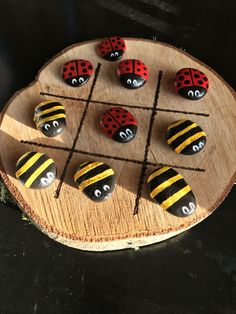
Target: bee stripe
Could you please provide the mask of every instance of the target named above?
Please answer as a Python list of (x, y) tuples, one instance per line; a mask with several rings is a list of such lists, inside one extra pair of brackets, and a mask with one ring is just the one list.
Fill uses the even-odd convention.
[(37, 106), (37, 108), (39, 108), (50, 103), (59, 103), (57, 101), (53, 100), (46, 100), (48, 101), (44, 101)]
[(177, 192), (175, 193), (163, 202), (162, 202), (160, 206), (164, 209), (167, 209), (174, 204), (183, 197), (189, 192), (191, 191), (191, 189), (189, 185), (186, 186)]
[(32, 184), (44, 170), (45, 170), (53, 163), (54, 163), (53, 159), (49, 159), (47, 160), (38, 168), (36, 170), (28, 179), (25, 183), (25, 187), (29, 188)]
[(177, 181), (183, 179), (182, 175), (179, 174), (167, 180), (155, 188), (150, 194), (151, 198), (153, 198), (158, 194), (168, 187), (170, 186)]
[(44, 154), (42, 153), (37, 153), (31, 157), (16, 173), (16, 177), (18, 178), (23, 174), (31, 167), (35, 164), (38, 159)]
[(36, 123), (37, 128), (42, 124), (49, 121), (55, 120), (61, 118), (66, 118), (66, 117), (65, 113), (61, 113), (56, 115), (50, 117), (50, 116), (45, 118), (41, 120)]
[(158, 176), (170, 169), (170, 167), (166, 166), (164, 167), (163, 167), (159, 169), (149, 176), (147, 182), (148, 183), (153, 179)]
[(78, 171), (76, 173), (74, 177), (74, 181), (77, 181), (77, 179), (86, 173), (95, 168), (103, 164), (103, 162), (94, 162), (92, 163), (87, 166), (86, 166)]
[(17, 162), (17, 163), (21, 163), (19, 162), (21, 161), (32, 152), (28, 152), (26, 153), (19, 158)]
[(114, 172), (111, 168), (104, 171), (105, 172), (100, 173), (97, 175), (95, 175), (95, 176), (84, 181), (79, 185), (79, 189), (82, 191), (83, 190), (88, 186), (93, 184), (107, 177), (114, 175)]
[(190, 144), (203, 136), (206, 136), (205, 132), (201, 131), (203, 132), (199, 132), (192, 136), (187, 139), (176, 148), (175, 149), (176, 152), (179, 153), (187, 146)]
[(35, 122), (36, 120), (36, 119), (45, 114), (50, 113), (54, 111), (62, 109), (63, 111), (64, 109), (64, 107), (60, 105), (56, 106), (55, 106), (49, 109), (47, 109), (37, 113), (36, 115), (35, 113), (34, 120)]
[(171, 124), (168, 128), (167, 130), (169, 130), (177, 126), (178, 126), (186, 121), (187, 120), (182, 119), (184, 120), (180, 120), (175, 123)]
[(192, 124), (181, 131), (180, 131), (174, 135), (169, 139), (167, 141), (168, 144), (170, 144), (176, 139), (186, 133), (190, 130), (197, 127), (198, 125), (195, 123)]

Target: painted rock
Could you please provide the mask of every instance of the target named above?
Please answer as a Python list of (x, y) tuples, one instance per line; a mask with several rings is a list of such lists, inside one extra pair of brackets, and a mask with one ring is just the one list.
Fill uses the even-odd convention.
[(196, 69), (190, 68), (183, 68), (177, 72), (174, 83), (174, 87), (176, 92), (177, 92), (184, 97), (191, 100), (197, 100), (201, 98), (206, 94), (209, 87), (209, 83), (208, 79), (204, 73)]
[(114, 107), (103, 113), (103, 114), (100, 121), (100, 125), (105, 134), (109, 137), (120, 143), (126, 143), (132, 140), (135, 136), (137, 132), (137, 127), (138, 123), (134, 116), (128, 111), (120, 107)]
[(115, 37), (111, 37), (103, 41), (98, 47), (99, 54), (105, 59), (109, 61), (114, 61), (118, 60), (122, 57), (125, 52), (126, 48), (125, 41), (121, 37), (113, 36)]
[(190, 216), (196, 209), (196, 202), (195, 197), (189, 185), (187, 184), (182, 175), (172, 168), (166, 166), (160, 168), (155, 171), (149, 176), (147, 181), (150, 194), (151, 198), (155, 200), (164, 210), (166, 210), (172, 214), (181, 217)]
[(86, 84), (92, 75), (94, 71), (93, 66), (91, 62), (87, 60), (83, 60), (79, 59), (80, 60), (72, 60), (66, 63), (65, 64), (62, 68), (62, 76), (65, 82), (69, 85), (74, 87), (78, 87), (83, 85)]
[(39, 189), (45, 188), (51, 185), (56, 177), (56, 168), (54, 160), (48, 157), (46, 154), (37, 152), (27, 152), (18, 159), (16, 166), (16, 174), (15, 172), (16, 177), (26, 188)]
[(48, 100), (50, 101), (45, 101), (39, 104), (35, 109), (34, 118), (33, 118), (36, 125), (36, 128), (40, 130), (45, 136), (49, 137), (53, 137), (58, 135), (63, 132), (66, 126), (66, 115), (64, 107), (58, 102), (53, 100)]
[(74, 176), (74, 180), (77, 186), (87, 197), (93, 201), (98, 202), (103, 201), (109, 198), (115, 186), (114, 177), (114, 172), (112, 168), (103, 162), (98, 162), (90, 161), (84, 163), (80, 165), (76, 172)]
[(148, 79), (148, 71), (146, 66), (142, 61), (138, 60), (131, 59), (127, 59), (119, 63), (117, 73), (120, 80), (124, 87), (125, 87), (129, 89), (135, 89), (139, 88), (145, 84)]
[(202, 128), (194, 122), (190, 120), (178, 120), (170, 125), (167, 130), (167, 142), (175, 151), (175, 152), (187, 155), (192, 155), (197, 153), (202, 150), (206, 143), (206, 135)]

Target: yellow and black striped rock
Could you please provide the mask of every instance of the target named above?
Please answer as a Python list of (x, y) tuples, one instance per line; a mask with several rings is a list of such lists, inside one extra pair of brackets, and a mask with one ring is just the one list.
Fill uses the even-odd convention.
[(115, 185), (114, 176), (114, 172), (112, 168), (106, 164), (102, 162), (94, 161), (90, 161), (84, 163), (80, 165), (76, 172), (74, 176), (74, 180), (79, 190), (83, 191), (87, 197), (94, 201), (98, 202), (106, 200), (111, 194), (114, 189)]
[(167, 143), (178, 153), (188, 155), (196, 154), (198, 152), (202, 150), (206, 143), (206, 135), (202, 128), (194, 122), (190, 120), (178, 120), (170, 125), (167, 130)]
[(44, 153), (34, 152), (27, 152), (18, 159), (16, 166), (16, 174), (15, 172), (16, 177), (25, 187), (35, 189), (40, 189), (45, 188), (52, 184), (55, 179), (56, 175), (56, 169), (55, 162)]
[(166, 166), (158, 169), (153, 172), (148, 178), (147, 183), (151, 198), (155, 200), (164, 210), (166, 210), (172, 214), (181, 217), (189, 216), (195, 211), (196, 207), (196, 202), (195, 197), (189, 185), (187, 184), (182, 175), (172, 168)]
[(53, 100), (48, 100), (50, 101), (45, 101), (36, 106), (34, 116), (34, 121), (36, 125), (36, 128), (40, 130), (45, 136), (49, 137), (53, 137), (61, 133), (62, 133), (65, 128), (66, 124), (66, 115), (64, 107), (58, 102)]

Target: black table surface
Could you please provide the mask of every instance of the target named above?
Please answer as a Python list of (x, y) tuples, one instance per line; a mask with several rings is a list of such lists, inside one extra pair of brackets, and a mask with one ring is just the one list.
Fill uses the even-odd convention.
[[(143, 313), (182, 313), (220, 313), (231, 314), (236, 313), (236, 213), (234, 205), (236, 201), (236, 191), (234, 187), (221, 206), (208, 219), (181, 235), (161, 243), (142, 248), (136, 251), (130, 250), (100, 253), (84, 252), (64, 246), (50, 239), (29, 223), (21, 219), (21, 213), (19, 208), (0, 203), (0, 314), (22, 313), (59, 314), (75, 313), (79, 314), (120, 313), (124, 314)], [(36, 0), (1, 0), (0, 5), (0, 101), (1, 109), (14, 92), (24, 87), (32, 81), (43, 64), (55, 54), (73, 43), (115, 35), (153, 39), (169, 43), (182, 48), (214, 69), (233, 87), (235, 87), (235, 47), (236, 37), (235, 20), (236, 4), (235, 0), (209, 0), (205, 1), (173, 0), (143, 0), (139, 1), (97, 0), (90, 1)]]

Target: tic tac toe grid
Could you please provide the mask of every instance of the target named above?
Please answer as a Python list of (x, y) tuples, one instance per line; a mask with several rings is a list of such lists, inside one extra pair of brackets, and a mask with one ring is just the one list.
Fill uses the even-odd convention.
[[(136, 188), (136, 197), (133, 206), (133, 213), (137, 214), (139, 210), (139, 204), (145, 182), (146, 172), (147, 166), (159, 167), (165, 165), (181, 169), (204, 172), (205, 169), (197, 167), (189, 167), (177, 164), (172, 164), (160, 162), (152, 162), (149, 158), (150, 146), (153, 130), (153, 124), (159, 111), (188, 115), (196, 115), (205, 117), (209, 117), (208, 113), (194, 112), (171, 109), (161, 107), (160, 109), (158, 106), (159, 96), (160, 96), (162, 85), (163, 71), (159, 70), (155, 90), (153, 94), (153, 102), (146, 106), (135, 105), (126, 103), (119, 103), (100, 100), (93, 100), (93, 96), (94, 90), (99, 81), (102, 64), (98, 62), (87, 98), (73, 97), (64, 94), (47, 92), (43, 90), (39, 91), (40, 95), (57, 99), (77, 101), (84, 104), (81, 118), (71, 147), (43, 144), (39, 142), (21, 140), (21, 142), (30, 145), (52, 149), (60, 151), (67, 151), (68, 155), (62, 172), (60, 178), (59, 183), (55, 191), (54, 197), (57, 199), (60, 197), (60, 193), (63, 188), (63, 184), (67, 174), (67, 170), (74, 154), (78, 154), (102, 158), (111, 159), (130, 163), (140, 165), (141, 169), (138, 184)], [(148, 117), (149, 123), (146, 132), (146, 139), (143, 143), (143, 159), (137, 159), (129, 158), (129, 156), (120, 156), (107, 154), (106, 151), (100, 153), (93, 151), (89, 151), (81, 150), (76, 148), (79, 139), (84, 126), (84, 122), (88, 113), (89, 107), (96, 104), (96, 106), (103, 105), (129, 108), (148, 112)], [(119, 144), (122, 145), (129, 145), (129, 143), (125, 144)]]

